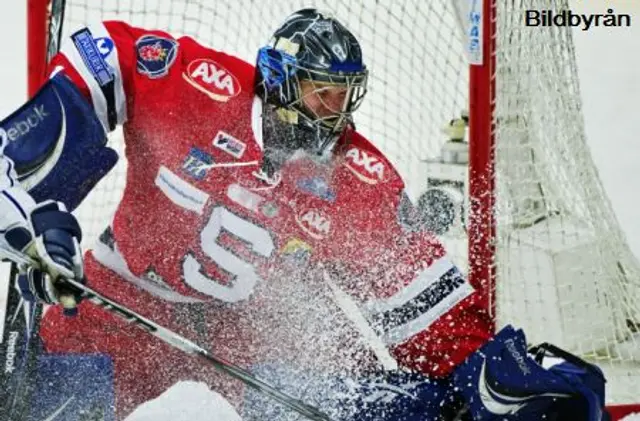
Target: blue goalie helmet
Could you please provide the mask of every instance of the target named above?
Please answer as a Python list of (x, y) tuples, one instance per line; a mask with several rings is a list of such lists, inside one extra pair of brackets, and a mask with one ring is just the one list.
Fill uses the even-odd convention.
[(276, 169), (297, 150), (302, 149), (317, 156), (328, 156), (345, 128), (352, 124), (352, 113), (358, 108), (366, 93), (368, 72), (363, 62), (361, 48), (355, 36), (333, 17), (314, 9), (303, 9), (289, 16), (280, 28), (276, 30), (268, 46), (261, 48), (258, 53), (255, 79), (257, 95), (263, 100), (263, 142), (267, 164)]

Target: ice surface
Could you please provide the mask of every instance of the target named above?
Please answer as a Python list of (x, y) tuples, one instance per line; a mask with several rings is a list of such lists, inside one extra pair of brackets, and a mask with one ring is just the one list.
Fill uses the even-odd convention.
[(229, 402), (219, 394), (213, 391), (204, 383), (187, 381), (177, 383), (158, 397), (139, 406), (125, 421), (240, 421), (241, 418)]

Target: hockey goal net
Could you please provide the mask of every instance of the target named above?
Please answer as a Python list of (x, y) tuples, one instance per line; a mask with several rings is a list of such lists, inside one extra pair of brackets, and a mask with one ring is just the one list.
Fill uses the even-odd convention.
[[(568, 28), (524, 28), (523, 15), (526, 9), (568, 9), (567, 0), (452, 0), (354, 1), (332, 0), (306, 2), (291, 0), (277, 2), (180, 0), (29, 0), (30, 91), (34, 91), (43, 78), (47, 52), (56, 50), (56, 39), (48, 39), (49, 30), (62, 26), (64, 34), (91, 20), (118, 19), (143, 27), (164, 29), (176, 35), (189, 34), (203, 43), (253, 62), (258, 47), (264, 44), (283, 18), (299, 8), (312, 6), (333, 12), (360, 38), (371, 75), (370, 91), (356, 118), (359, 129), (386, 152), (407, 180), (409, 195), (428, 213), (440, 209), (445, 213), (436, 217), (441, 237), (477, 286), (483, 288), (497, 328), (509, 322), (524, 329), (531, 343), (549, 341), (598, 363), (607, 372), (610, 404), (640, 402), (640, 337), (636, 336), (640, 321), (640, 275), (635, 257), (631, 254), (600, 181), (585, 140), (572, 36)], [(110, 219), (122, 192), (126, 162), (122, 161), (78, 210), (86, 233), (86, 248)], [(441, 128), (468, 109), (470, 117), (470, 163), (443, 160), (442, 148), (448, 139)], [(123, 150), (117, 134), (110, 139), (115, 149)]]

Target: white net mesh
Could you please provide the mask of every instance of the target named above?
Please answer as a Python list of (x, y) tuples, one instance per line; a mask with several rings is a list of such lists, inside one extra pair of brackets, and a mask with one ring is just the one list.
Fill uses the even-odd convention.
[(568, 9), (567, 1), (512, 1), (498, 3), (496, 98), (496, 111), (493, 118), (496, 123), (497, 225), (497, 306), (499, 323), (510, 322), (524, 327), (531, 342), (549, 341), (557, 343), (583, 356), (591, 356), (610, 373), (610, 398), (615, 401), (637, 401), (640, 394), (639, 342), (635, 335), (638, 319), (638, 292), (640, 287), (637, 262), (628, 247), (600, 181), (585, 140), (580, 93), (571, 31), (566, 28), (549, 27), (529, 28), (522, 25), (522, 11), (529, 9)]
[[(508, 322), (524, 328), (531, 343), (548, 341), (599, 362), (609, 376), (609, 402), (634, 402), (640, 395), (640, 349), (633, 337), (638, 319), (638, 263), (628, 250), (600, 182), (585, 141), (571, 32), (565, 28), (523, 28), (522, 10), (567, 8), (566, 1), (540, 0), (498, 1), (496, 92), (496, 122), (497, 224), (497, 296), (498, 326)], [(77, 25), (97, 20), (118, 19), (143, 27), (164, 29), (175, 35), (189, 35), (210, 46), (253, 62), (257, 50), (286, 16), (298, 9), (311, 6), (332, 11), (361, 41), (366, 62), (371, 72), (370, 91), (356, 117), (357, 127), (390, 157), (407, 181), (410, 196), (415, 198), (426, 189), (431, 165), (423, 161), (437, 159), (446, 138), (440, 129), (468, 106), (468, 67), (464, 55), (463, 31), (451, 0), (359, 1), (282, 1), (277, 3), (257, 1), (107, 0), (68, 0), (64, 32)], [(109, 221), (122, 192), (125, 162), (121, 162), (79, 210), (89, 245)], [(464, 229), (451, 229), (442, 237), (463, 268), (467, 259)], [(448, 168), (451, 178), (464, 178), (467, 169)], [(122, 139), (117, 134), (111, 138), (112, 145), (122, 152)]]

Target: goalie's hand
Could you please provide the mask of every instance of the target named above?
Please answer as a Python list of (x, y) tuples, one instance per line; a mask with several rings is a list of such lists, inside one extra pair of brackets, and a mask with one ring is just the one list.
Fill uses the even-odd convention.
[(23, 273), (19, 274), (17, 282), (18, 287), (23, 298), (30, 302), (34, 302), (39, 301), (48, 304), (61, 304), (64, 308), (65, 314), (72, 315), (76, 314), (76, 308), (82, 298), (82, 291), (75, 287), (67, 283), (61, 278), (54, 282), (49, 275), (35, 268), (29, 268)]
[(67, 211), (62, 203), (51, 201), (45, 201), (37, 205), (31, 212), (26, 226), (21, 224), (10, 228), (5, 232), (5, 240), (16, 250), (29, 256), (35, 263), (33, 269), (37, 269), (40, 274), (32, 271), (26, 273), (34, 285), (39, 284), (44, 288), (34, 292), (36, 297), (46, 302), (60, 302), (72, 308), (72, 299), (65, 303), (67, 294), (63, 294), (55, 291), (64, 279), (82, 280), (84, 275), (82, 256), (79, 245), (82, 235), (80, 227), (75, 217)]

